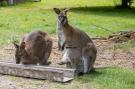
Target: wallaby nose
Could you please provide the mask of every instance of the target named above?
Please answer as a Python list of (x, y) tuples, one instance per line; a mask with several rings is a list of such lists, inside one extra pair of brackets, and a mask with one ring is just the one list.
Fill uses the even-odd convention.
[(61, 23), (64, 23), (64, 20), (66, 19), (62, 18), (61, 21)]
[(61, 17), (60, 21), (63, 25), (65, 23), (66, 19), (65, 17)]

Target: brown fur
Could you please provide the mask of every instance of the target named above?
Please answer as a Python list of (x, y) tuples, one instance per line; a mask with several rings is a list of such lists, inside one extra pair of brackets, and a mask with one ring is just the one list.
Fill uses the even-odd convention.
[[(60, 46), (65, 49), (64, 51), (64, 55), (61, 63), (58, 64), (65, 64), (69, 65), (70, 63), (70, 67), (73, 68), (73, 67), (76, 68), (77, 71), (79, 71), (83, 69), (83, 73), (87, 73), (93, 69), (93, 66), (95, 62), (96, 58), (97, 51), (95, 46), (90, 37), (84, 32), (83, 32), (80, 30), (76, 28), (75, 28), (68, 24), (67, 13), (68, 10), (67, 9), (63, 10), (62, 11), (57, 8), (54, 8), (54, 10), (58, 16), (58, 28), (62, 28), (57, 30), (59, 31), (57, 32), (60, 32), (59, 30), (61, 30), (61, 32), (60, 34), (62, 34), (64, 35), (60, 37), (58, 33), (59, 38), (62, 39), (64, 44)], [(61, 37), (65, 36), (64, 37), (64, 38)], [(81, 69), (78, 69), (79, 68)]]
[(18, 45), (14, 43), (16, 50), (15, 56), (16, 60), (16, 63), (31, 64), (35, 64), (39, 63), (41, 65), (47, 65), (49, 64), (48, 59), (50, 55), (52, 48), (52, 40), (48, 35), (48, 34), (42, 31), (35, 31), (31, 32), (24, 37), (21, 42), (20, 45)]

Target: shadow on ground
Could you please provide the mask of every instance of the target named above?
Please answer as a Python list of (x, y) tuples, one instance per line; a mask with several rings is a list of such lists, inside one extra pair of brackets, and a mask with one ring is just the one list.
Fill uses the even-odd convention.
[[(92, 7), (71, 7), (71, 11), (76, 13), (85, 14), (91, 14), (105, 16), (111, 16), (115, 17), (113, 16), (126, 17), (127, 15), (127, 18), (133, 18), (131, 17), (135, 15), (135, 8), (127, 9), (119, 9), (112, 6), (92, 6), (94, 7), (90, 6)], [(84, 12), (86, 13), (83, 13)]]

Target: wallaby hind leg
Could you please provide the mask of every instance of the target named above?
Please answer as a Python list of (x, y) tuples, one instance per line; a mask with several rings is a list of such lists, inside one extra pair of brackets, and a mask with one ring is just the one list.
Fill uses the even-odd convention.
[(94, 65), (95, 63), (96, 55), (92, 57), (90, 57), (89, 65), (90, 63), (89, 69), (88, 67), (89, 71), (88, 69), (89, 73), (91, 71), (95, 71)]
[(70, 62), (71, 63), (70, 61), (69, 54), (67, 50), (65, 50), (63, 56), (62, 60), (60, 60), (62, 61), (57, 64), (62, 65), (64, 65), (65, 64), (69, 66), (70, 64), (71, 66)]
[(44, 56), (42, 60), (42, 62), (41, 60), (39, 64), (42, 65), (50, 65), (51, 63), (52, 62), (48, 61), (48, 59), (50, 56), (52, 49), (52, 45), (53, 45), (52, 41), (48, 40), (48, 41), (44, 43), (46, 43)]
[(80, 60), (79, 64), (77, 66), (76, 64), (76, 69), (75, 74), (78, 75), (83, 75), (84, 73), (84, 65), (82, 64), (84, 64), (83, 60)]
[(96, 58), (96, 52), (97, 54), (96, 50), (93, 45), (87, 45), (83, 50), (83, 54), (84, 68), (84, 73), (87, 73), (94, 69), (94, 65)]
[(83, 57), (84, 65), (84, 73), (89, 73), (90, 71), (94, 71), (95, 70), (94, 67), (95, 59), (91, 57)]
[(89, 66), (88, 67), (88, 72), (92, 71), (94, 68), (94, 63), (92, 58), (90, 57), (89, 56), (88, 62)]
[(83, 61), (84, 73), (88, 73), (90, 66), (90, 61), (89, 57), (83, 57)]

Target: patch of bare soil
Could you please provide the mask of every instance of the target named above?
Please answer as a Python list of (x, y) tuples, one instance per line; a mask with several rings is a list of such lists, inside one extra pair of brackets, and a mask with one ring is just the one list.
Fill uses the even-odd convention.
[[(117, 66), (129, 68), (135, 68), (135, 47), (131, 49), (129, 49), (125, 51), (117, 49), (116, 50), (113, 46), (114, 44), (113, 42), (106, 39), (93, 39), (94, 42), (98, 50), (97, 59), (95, 65), (96, 66), (97, 66), (116, 65)], [(55, 83), (50, 83), (49, 81), (41, 81), (30, 79), (15, 77), (12, 76), (12, 77), (4, 75), (0, 75), (0, 89), (56, 89), (59, 85)], [(7, 62), (14, 62), (15, 64), (14, 55), (15, 49), (13, 45), (12, 44), (2, 47), (0, 47), (0, 61)], [(58, 51), (57, 41), (57, 37), (56, 35), (52, 35), (53, 43), (53, 49), (51, 55), (49, 59), (52, 63), (51, 66), (55, 66), (64, 67), (57, 64), (57, 63), (61, 61), (62, 57), (62, 52)], [(69, 85), (65, 85), (66, 88)], [(96, 88), (91, 88), (94, 89)], [(72, 83), (71, 84), (72, 86)], [(55, 87), (54, 85), (55, 84)]]
[[(115, 49), (114, 46), (115, 43), (114, 43), (111, 41), (107, 39), (104, 39), (101, 38), (97, 39), (93, 39), (94, 42), (97, 48), (98, 52), (96, 61), (95, 66), (113, 65), (129, 68), (135, 68), (135, 47), (133, 48), (126, 49), (126, 52), (125, 50)], [(65, 66), (61, 66), (57, 64), (57, 63), (61, 61), (62, 57), (62, 52), (58, 50), (57, 41), (57, 36), (55, 35), (52, 36), (53, 42), (53, 47), (51, 55), (49, 59), (52, 63), (51, 66), (56, 66), (63, 67)], [(15, 50), (13, 45), (11, 44), (12, 45), (8, 45), (4, 47), (1, 47), (0, 50), (0, 61), (9, 62), (15, 62), (14, 58), (14, 54)]]
[(108, 39), (116, 43), (126, 42), (130, 40), (135, 39), (135, 30), (130, 30), (126, 31), (121, 31), (113, 33), (108, 37)]

